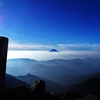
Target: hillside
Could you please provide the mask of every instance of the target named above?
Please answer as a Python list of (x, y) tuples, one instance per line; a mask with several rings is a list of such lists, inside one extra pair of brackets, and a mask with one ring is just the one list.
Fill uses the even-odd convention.
[(100, 78), (95, 78), (97, 77), (93, 78), (90, 78), (85, 81), (75, 85), (73, 85), (66, 89), (72, 92), (76, 92), (84, 94), (93, 93), (100, 93)]
[(16, 78), (15, 77), (15, 76), (8, 74), (6, 74), (5, 83), (5, 87), (8, 88), (21, 86), (29, 86), (27, 83), (20, 80)]

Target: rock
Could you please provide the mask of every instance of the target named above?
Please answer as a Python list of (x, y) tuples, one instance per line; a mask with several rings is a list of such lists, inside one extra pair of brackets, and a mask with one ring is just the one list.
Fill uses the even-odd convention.
[(39, 96), (43, 94), (45, 94), (45, 81), (41, 80), (37, 80), (36, 82), (31, 85), (31, 88), (34, 93), (34, 94)]

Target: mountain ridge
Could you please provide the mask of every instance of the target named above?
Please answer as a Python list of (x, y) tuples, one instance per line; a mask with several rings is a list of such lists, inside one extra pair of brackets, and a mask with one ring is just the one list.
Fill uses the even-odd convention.
[(64, 91), (65, 87), (64, 86), (60, 84), (47, 79), (41, 77), (35, 76), (37, 75), (33, 75), (29, 73), (26, 75), (17, 76), (16, 78), (29, 84), (32, 85), (35, 81), (40, 80), (44, 80), (46, 84), (46, 87), (47, 91), (52, 92), (59, 93)]

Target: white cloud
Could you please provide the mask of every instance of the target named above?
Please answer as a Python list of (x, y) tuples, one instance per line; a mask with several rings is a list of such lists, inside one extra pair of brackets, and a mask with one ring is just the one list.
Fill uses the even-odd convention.
[(17, 41), (13, 41), (9, 42), (9, 44), (8, 49), (11, 50), (49, 50), (54, 48), (58, 50), (59, 51), (63, 51), (61, 50), (65, 51), (63, 50), (67, 51), (65, 50), (70, 51), (68, 50), (73, 51), (99, 51), (100, 49), (100, 44), (94, 43), (93, 44), (87, 43), (80, 43), (76, 42), (78, 43), (74, 43), (60, 44), (55, 45), (57, 46), (52, 45), (38, 44), (34, 43), (36, 44), (28, 43), (20, 43), (16, 40)]
[(100, 44), (94, 43), (93, 44), (87, 43), (74, 43), (70, 44), (58, 44), (57, 46), (62, 49), (67, 50), (100, 50)]
[(30, 43), (26, 44), (22, 44), (17, 42), (10, 42), (8, 46), (8, 49), (11, 50), (41, 50), (52, 49), (54, 47), (50, 45), (34, 44), (28, 44)]

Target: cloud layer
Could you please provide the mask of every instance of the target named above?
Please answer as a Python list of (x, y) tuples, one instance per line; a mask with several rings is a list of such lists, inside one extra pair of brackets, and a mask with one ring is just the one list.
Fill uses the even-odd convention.
[(100, 44), (94, 43), (93, 44), (87, 43), (72, 43), (62, 44), (58, 44), (54, 46), (55, 45), (50, 45), (40, 44), (34, 43), (36, 44), (29, 43), (23, 44), (25, 43), (11, 42), (10, 41), (8, 48), (10, 50), (49, 50), (54, 48), (59, 50), (64, 51), (64, 50), (67, 51), (65, 50), (78, 51), (99, 51), (100, 49)]
[(100, 44), (94, 43), (93, 44), (87, 43), (74, 43), (72, 44), (58, 44), (57, 46), (62, 49), (67, 50), (84, 50), (82, 51), (86, 50), (84, 51), (91, 50), (100, 50)]
[(8, 48), (10, 50), (43, 50), (52, 49), (54, 47), (49, 45), (35, 44), (28, 44), (30, 43), (24, 44), (20, 43), (10, 42)]

